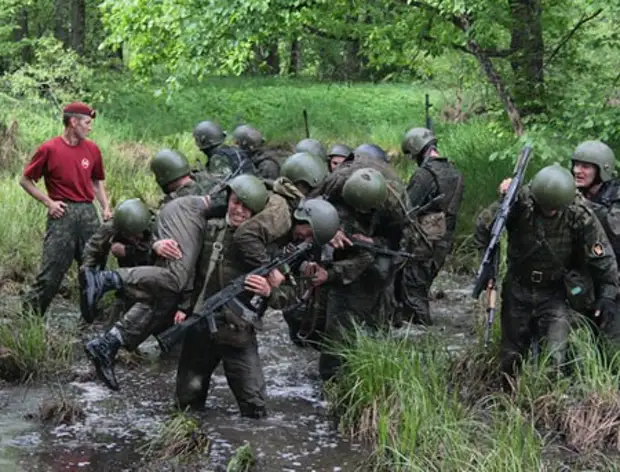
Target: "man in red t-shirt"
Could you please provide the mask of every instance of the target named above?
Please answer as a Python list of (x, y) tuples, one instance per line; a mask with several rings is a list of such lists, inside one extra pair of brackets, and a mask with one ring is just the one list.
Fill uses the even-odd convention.
[[(74, 259), (81, 265), (84, 245), (99, 226), (99, 219), (93, 201), (96, 196), (101, 207), (104, 221), (111, 217), (111, 212), (103, 183), (105, 177), (101, 154), (98, 146), (87, 138), (97, 112), (84, 103), (75, 102), (66, 106), (63, 111), (64, 134), (43, 143), (36, 151), (30, 162), (26, 165), (20, 184), (28, 194), (45, 205), (48, 211), (47, 227), (43, 247), (43, 255), (41, 269), (31, 290), (24, 298), (24, 308), (43, 315), (60, 287), (64, 276), (70, 267)], [(35, 183), (43, 176), (47, 194), (40, 190)]]

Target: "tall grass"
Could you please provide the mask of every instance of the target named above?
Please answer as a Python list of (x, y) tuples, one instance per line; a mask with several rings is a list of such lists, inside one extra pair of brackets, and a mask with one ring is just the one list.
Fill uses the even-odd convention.
[(530, 360), (526, 361), (513, 394), (501, 393), (495, 351), (484, 354), (477, 345), (463, 356), (473, 362), (456, 362), (437, 340), (423, 340), (414, 344), (409, 339), (369, 338), (358, 332), (354, 341), (339, 349), (346, 361), (341, 378), (328, 388), (328, 396), (344, 431), (375, 446), (374, 465), (378, 470), (415, 471), (520, 471), (547, 470), (547, 437), (563, 437), (571, 449), (590, 454), (618, 448), (617, 439), (620, 428), (620, 399), (617, 376), (617, 358), (605, 358), (587, 328), (572, 332), (570, 343), (571, 374), (558, 378), (550, 356), (543, 353), (536, 365)]

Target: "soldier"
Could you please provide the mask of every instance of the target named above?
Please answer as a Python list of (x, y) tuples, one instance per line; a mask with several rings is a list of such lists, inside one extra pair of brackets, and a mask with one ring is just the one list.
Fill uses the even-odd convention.
[(318, 140), (310, 138), (306, 138), (298, 142), (295, 147), (295, 152), (298, 153), (306, 152), (311, 154), (323, 160), (326, 160), (327, 156), (325, 148)]
[(351, 155), (352, 151), (349, 147), (343, 144), (336, 144), (332, 146), (327, 155), (329, 166), (330, 173), (332, 172), (344, 161)]
[(359, 146), (352, 151), (352, 156), (349, 158), (356, 159), (362, 158), (381, 161), (386, 163), (390, 161), (386, 153), (382, 148), (375, 144), (368, 144), (366, 143)]
[(431, 247), (432, 255), (423, 260), (410, 261), (403, 269), (400, 295), (403, 303), (404, 317), (415, 323), (432, 324), (429, 307), (428, 294), (433, 281), (442, 267), (452, 248), (458, 212), (463, 198), (463, 176), (448, 159), (440, 155), (437, 149), (437, 139), (431, 131), (425, 128), (411, 128), (406, 134), (402, 142), (402, 149), (405, 154), (416, 160), (419, 167), (410, 179), (407, 190), (411, 207), (423, 207), (442, 195), (441, 202), (418, 214), (417, 219), (425, 241)]
[[(100, 223), (93, 200), (97, 199), (101, 206), (104, 221), (112, 217), (103, 181), (105, 177), (101, 153), (97, 145), (87, 138), (97, 112), (83, 103), (75, 102), (66, 106), (63, 111), (64, 130), (62, 134), (43, 143), (37, 150), (24, 170), (20, 184), (29, 195), (47, 206), (47, 227), (44, 241), (41, 269), (32, 288), (23, 298), (24, 309), (44, 315), (59, 288), (66, 273), (75, 259), (79, 266), (82, 262), (82, 253), (84, 245), (96, 230)], [(42, 176), (45, 182), (47, 194), (38, 189), (36, 183)]]
[[(84, 249), (82, 269), (88, 267), (95, 270), (106, 266), (108, 254), (112, 253), (117, 259), (119, 267), (130, 267), (151, 265), (153, 261), (152, 245), (155, 241), (152, 230), (154, 219), (146, 205), (138, 199), (128, 199), (119, 204), (114, 213), (113, 218), (103, 223), (86, 244)], [(119, 292), (111, 309), (112, 315), (107, 318), (116, 320), (134, 303)]]
[[(545, 339), (550, 352), (558, 366), (562, 363), (569, 330), (569, 310), (566, 300), (565, 275), (573, 268), (585, 266), (593, 276), (597, 300), (596, 304), (602, 318), (607, 320), (616, 313), (617, 267), (609, 242), (601, 225), (582, 197), (578, 194), (571, 174), (560, 166), (552, 165), (544, 168), (535, 175), (530, 184), (519, 191), (506, 223), (508, 235), (508, 269), (502, 288), (500, 365), (502, 372), (514, 376), (519, 361), (526, 353), (534, 338)], [(476, 241), (481, 248), (488, 244), (492, 222), (499, 203), (495, 203), (481, 213), (477, 224)]]
[(208, 157), (207, 166), (208, 173), (222, 175), (230, 174), (240, 167), (242, 168), (242, 173), (247, 173), (254, 174), (255, 170), (251, 161), (245, 152), (238, 148), (229, 146), (224, 144), (226, 133), (219, 125), (211, 121), (202, 121), (193, 129), (193, 134), (197, 147)]
[[(214, 335), (205, 329), (192, 329), (186, 334), (177, 373), (177, 400), (180, 408), (203, 409), (209, 389), (211, 375), (221, 360), (230, 387), (237, 401), (242, 416), (257, 418), (265, 416), (265, 383), (261, 367), (256, 336), (256, 327), (260, 322), (251, 323), (227, 307), (223, 309), (216, 319), (218, 330)], [(210, 262), (204, 281), (207, 297), (218, 292), (235, 278), (252, 270), (254, 266), (245, 262), (239, 254), (247, 249), (235, 243), (234, 233), (240, 229), (241, 220), (213, 220), (209, 222), (205, 244), (205, 255)], [(297, 240), (315, 240), (319, 244), (324, 244), (333, 236), (339, 224), (336, 210), (328, 202), (307, 200), (301, 203), (299, 208), (295, 210), (293, 232)], [(263, 299), (271, 295), (272, 287), (267, 278), (253, 275), (247, 279), (247, 291), (236, 299), (237, 306), (242, 305), (245, 314), (252, 313), (252, 318), (260, 320), (265, 308)], [(247, 210), (244, 215), (247, 221), (253, 213)]]
[[(199, 265), (208, 219), (214, 217), (211, 210), (209, 197), (188, 196), (174, 199), (163, 207), (158, 217), (158, 236), (162, 239), (153, 245), (153, 249), (158, 256), (154, 266), (146, 267), (122, 268), (117, 271), (94, 271), (87, 269), (79, 273), (82, 288), (81, 311), (88, 314), (102, 295), (109, 290), (124, 290), (126, 296), (138, 301), (109, 332), (86, 345), (86, 353), (96, 367), (99, 376), (113, 391), (119, 388), (113, 369), (115, 355), (121, 346), (134, 349), (159, 327), (170, 323), (172, 319), (183, 319), (193, 305), (196, 271)], [(248, 207), (254, 212), (262, 210), (269, 196), (263, 183), (251, 174), (234, 177), (227, 185), (228, 193), (228, 205), (227, 218), (236, 222)], [(174, 259), (163, 259), (162, 252), (169, 246), (178, 251)]]
[(265, 140), (261, 132), (256, 128), (246, 125), (240, 125), (235, 129), (233, 134), (236, 145), (241, 149), (246, 152), (251, 159), (256, 169), (256, 175), (262, 179), (275, 180), (280, 174), (280, 170), (281, 164), (284, 159), (281, 152), (274, 149), (268, 150), (263, 148)]

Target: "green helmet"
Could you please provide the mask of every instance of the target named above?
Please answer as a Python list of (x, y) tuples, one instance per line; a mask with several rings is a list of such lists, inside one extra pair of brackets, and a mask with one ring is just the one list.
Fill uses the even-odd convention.
[(190, 168), (188, 163), (184, 156), (177, 152), (169, 149), (161, 149), (150, 162), (150, 169), (155, 175), (156, 181), (165, 192), (168, 184), (180, 178), (190, 174)]
[(248, 125), (240, 125), (235, 128), (233, 135), (236, 145), (243, 149), (252, 151), (258, 149), (265, 141), (261, 132), (257, 129)]
[(114, 213), (113, 220), (113, 225), (116, 232), (126, 235), (140, 234), (147, 230), (151, 222), (151, 213), (145, 204), (139, 198), (134, 198), (126, 200), (119, 204)]
[(374, 144), (362, 144), (353, 150), (353, 158), (362, 158), (387, 162), (389, 161), (388, 157), (384, 150), (378, 146)]
[(311, 226), (315, 240), (319, 245), (323, 245), (327, 243), (334, 237), (340, 226), (340, 221), (338, 213), (335, 207), (330, 203), (320, 198), (302, 200), (297, 208), (294, 212), (294, 219), (308, 223)]
[(601, 141), (585, 141), (578, 145), (573, 154), (571, 159), (573, 163), (577, 161), (593, 164), (598, 167), (600, 180), (606, 182), (612, 179), (615, 166), (615, 155), (611, 148)]
[(280, 175), (287, 178), (294, 183), (303, 182), (307, 184), (310, 188), (314, 188), (324, 180), (329, 173), (326, 163), (322, 160), (313, 155), (306, 152), (299, 152), (287, 158), (282, 165), (280, 171)]
[(345, 202), (360, 212), (367, 213), (380, 208), (386, 201), (388, 194), (387, 186), (384, 176), (378, 171), (371, 168), (363, 168), (355, 171), (351, 175), (346, 181), (342, 190), (342, 196)]
[(429, 144), (437, 144), (437, 139), (431, 130), (424, 128), (412, 128), (406, 132), (406, 133), (401, 144), (402, 152), (409, 155), (416, 159)]
[(335, 157), (348, 157), (352, 152), (351, 148), (343, 144), (336, 144), (332, 146), (327, 155), (328, 158)]
[(530, 187), (533, 198), (540, 207), (545, 210), (560, 210), (572, 202), (575, 197), (576, 189), (573, 176), (568, 170), (556, 164), (542, 168), (531, 181)]
[(217, 124), (211, 121), (202, 121), (194, 128), (193, 133), (194, 138), (197, 145), (200, 149), (208, 149), (219, 145), (223, 143), (227, 133)]
[(307, 138), (299, 141), (295, 147), (295, 152), (298, 153), (306, 152), (314, 155), (322, 159), (327, 159), (326, 151), (323, 145), (319, 141), (315, 139)]
[(227, 184), (227, 188), (234, 192), (240, 201), (255, 214), (263, 210), (268, 200), (268, 191), (263, 182), (255, 176), (248, 174), (242, 174), (230, 180)]

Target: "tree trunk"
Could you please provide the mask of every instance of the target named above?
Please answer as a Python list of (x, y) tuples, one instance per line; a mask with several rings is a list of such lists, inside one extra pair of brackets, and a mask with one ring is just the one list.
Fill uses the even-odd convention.
[(299, 72), (301, 68), (301, 50), (300, 43), (299, 39), (296, 38), (292, 40), (290, 48), (290, 53), (288, 69), (287, 73), (291, 76), (296, 76)]
[(364, 59), (361, 52), (361, 44), (359, 38), (351, 41), (346, 41), (344, 47), (344, 60), (343, 66), (344, 78), (348, 80), (358, 80), (363, 78), (364, 64)]
[(279, 42), (275, 41), (267, 46), (267, 57), (265, 58), (266, 68), (266, 73), (269, 75), (279, 75), (280, 69), (280, 62), (278, 48), (278, 43)]
[(71, 5), (71, 46), (79, 55), (83, 55), (84, 51), (85, 37), (85, 29), (86, 11), (85, 0), (72, 0)]
[(543, 68), (544, 64), (544, 41), (543, 37), (541, 0), (510, 0), (509, 3), (512, 17), (511, 48), (515, 51), (511, 56), (511, 66), (515, 77), (514, 90), (514, 97), (520, 109), (525, 115), (539, 113), (544, 111), (544, 97), (545, 93)]
[(519, 109), (516, 106), (513, 98), (506, 88), (504, 83), (495, 68), (490, 58), (484, 54), (477, 42), (470, 39), (467, 43), (467, 49), (476, 57), (489, 81), (495, 88), (508, 116), (515, 134), (520, 137), (524, 134), (524, 127)]
[(54, 37), (58, 40), (62, 42), (65, 47), (68, 47), (70, 43), (68, 13), (69, 13), (68, 2), (67, 0), (54, 0)]
[[(24, 39), (28, 39), (29, 33), (28, 12), (27, 8), (22, 8), (17, 15), (17, 23), (18, 27), (14, 31), (14, 41), (19, 42)], [(22, 45), (20, 53), (22, 61), (25, 63), (27, 63), (31, 61), (33, 57), (33, 51), (31, 45)]]

